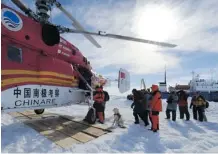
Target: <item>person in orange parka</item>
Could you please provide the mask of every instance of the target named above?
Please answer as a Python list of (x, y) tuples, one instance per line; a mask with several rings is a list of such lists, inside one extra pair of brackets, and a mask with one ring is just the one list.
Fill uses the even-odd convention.
[(99, 118), (99, 122), (103, 124), (104, 122), (104, 118), (103, 114), (104, 110), (104, 104), (103, 106), (104, 101), (104, 97), (105, 97), (103, 90), (104, 89), (100, 86), (96, 86), (96, 91), (93, 97), (94, 102), (93, 106), (96, 110), (97, 116)]
[(151, 90), (152, 88), (152, 98), (150, 106), (151, 104), (151, 112), (152, 126), (150, 130), (154, 132), (158, 132), (156, 131), (159, 130), (159, 112), (163, 111), (162, 110), (162, 106), (161, 93), (159, 90), (158, 86), (156, 85), (152, 85)]

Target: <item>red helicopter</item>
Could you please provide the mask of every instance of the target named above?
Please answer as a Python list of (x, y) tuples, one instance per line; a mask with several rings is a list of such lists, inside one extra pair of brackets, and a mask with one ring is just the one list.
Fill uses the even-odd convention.
[[(28, 16), (26, 16), (3, 4), (1, 4), (1, 32), (2, 30), (1, 37), (2, 37), (1, 50), (2, 63), (1, 74), (2, 79), (1, 84), (1, 94), (2, 98), (1, 103), (1, 108), (2, 112), (12, 112), (33, 109), (36, 114), (42, 114), (45, 108), (48, 108), (64, 106), (75, 104), (79, 102), (85, 102), (87, 98), (90, 98), (89, 107), (90, 123), (95, 122), (95, 111), (92, 107), (92, 99), (95, 85), (100, 84), (104, 86), (109, 80), (95, 74), (92, 70), (91, 64), (78, 48), (60, 36), (63, 33), (81, 33), (93, 44), (100, 49), (100, 46), (91, 35), (99, 36), (145, 43), (168, 47), (174, 47), (177, 45), (162, 42), (158, 42), (131, 37), (112, 34), (108, 34), (104, 32), (91, 32), (84, 30), (80, 23), (64, 9), (60, 3), (55, 0), (36, 0), (36, 12), (34, 12), (28, 8), (19, 0), (10, 0)], [(73, 23), (74, 29), (69, 28), (59, 25), (54, 24), (49, 22), (49, 12), (54, 5), (61, 10)], [(128, 91), (130, 88), (130, 77), (128, 71), (120, 68), (118, 80), (118, 87), (121, 93)]]

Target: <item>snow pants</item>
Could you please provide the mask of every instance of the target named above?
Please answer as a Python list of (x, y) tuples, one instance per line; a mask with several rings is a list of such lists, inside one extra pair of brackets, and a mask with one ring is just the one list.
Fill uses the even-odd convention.
[(146, 126), (145, 116), (143, 112), (141, 113), (140, 113), (133, 111), (133, 115), (135, 119), (135, 123), (139, 123), (139, 116), (141, 119), (145, 124)]
[[(151, 123), (152, 123), (150, 112), (149, 110), (147, 110), (144, 112), (145, 125), (149, 125), (149, 120), (150, 120)], [(148, 119), (150, 119), (148, 120)]]
[(104, 120), (104, 113), (103, 115), (104, 109), (104, 105), (103, 107), (102, 103), (97, 103), (96, 101), (93, 105), (93, 106), (96, 110), (96, 115), (99, 119), (99, 120), (102, 124)]
[(160, 130), (159, 129), (159, 112), (157, 111), (152, 111), (152, 117), (151, 115), (152, 121), (152, 128), (150, 128), (154, 131)]
[(204, 122), (205, 117), (206, 117), (204, 108), (202, 107), (196, 107), (199, 117), (199, 119), (198, 120), (202, 122), (203, 120)]
[(180, 119), (184, 119), (184, 115), (186, 115), (186, 120), (190, 120), (190, 115), (188, 110), (188, 106), (179, 106), (180, 115)]
[(176, 110), (167, 109), (166, 111), (166, 115), (167, 119), (170, 119), (170, 114), (172, 111), (172, 120), (175, 121), (176, 121)]
[(197, 116), (197, 109), (195, 105), (194, 104), (192, 109), (193, 115), (193, 119), (197, 120), (198, 119)]

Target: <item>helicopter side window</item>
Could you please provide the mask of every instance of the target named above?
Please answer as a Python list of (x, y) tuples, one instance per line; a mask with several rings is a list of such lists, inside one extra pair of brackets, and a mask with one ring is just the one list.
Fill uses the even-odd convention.
[(22, 63), (22, 49), (20, 48), (18, 48), (14, 46), (9, 45), (8, 47), (7, 54), (8, 60), (20, 63)]

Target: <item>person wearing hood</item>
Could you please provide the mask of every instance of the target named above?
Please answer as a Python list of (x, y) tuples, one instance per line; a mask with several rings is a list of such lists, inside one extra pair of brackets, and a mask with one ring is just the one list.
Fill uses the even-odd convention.
[(199, 115), (198, 120), (202, 122), (204, 121), (208, 121), (207, 120), (205, 113), (205, 108), (206, 108), (209, 106), (207, 105), (208, 103), (202, 95), (198, 94), (196, 97), (196, 104), (195, 102), (197, 113), (198, 111), (198, 117)]
[(186, 121), (189, 121), (190, 119), (190, 115), (188, 109), (188, 103), (187, 99), (188, 97), (187, 93), (183, 90), (182, 90), (178, 92), (179, 96), (179, 102), (178, 102), (180, 114), (180, 119), (184, 119), (184, 115), (186, 115)]
[(197, 92), (195, 93), (194, 93), (193, 97), (192, 97), (190, 105), (190, 109), (192, 109), (193, 115), (193, 119), (197, 120), (198, 119), (197, 116), (197, 111), (196, 102), (197, 96), (200, 94)]
[(149, 120), (148, 120), (149, 118), (151, 123), (150, 109), (150, 105), (151, 97), (150, 91), (147, 90), (143, 90), (143, 94), (145, 98), (144, 101), (144, 118), (146, 123), (145, 126), (148, 126), (149, 124)]
[(132, 109), (133, 107), (133, 115), (135, 119), (135, 124), (139, 124), (139, 116), (144, 122), (146, 126), (147, 124), (144, 118), (144, 114), (143, 116), (144, 112), (143, 104), (144, 98), (142, 92), (135, 89), (132, 90), (133, 96), (133, 102), (131, 106)]
[(176, 114), (178, 101), (178, 97), (175, 91), (171, 92), (171, 93), (168, 98), (166, 102), (169, 104), (167, 104), (166, 113), (166, 119), (170, 119), (170, 114), (172, 111), (172, 120), (175, 121), (176, 121)]
[(151, 107), (151, 114), (152, 122), (152, 126), (150, 130), (154, 131), (152, 132), (157, 132), (159, 129), (159, 112), (163, 111), (162, 110), (162, 106), (161, 93), (159, 90), (158, 86), (156, 85), (152, 85), (151, 90), (152, 88), (152, 92)]

